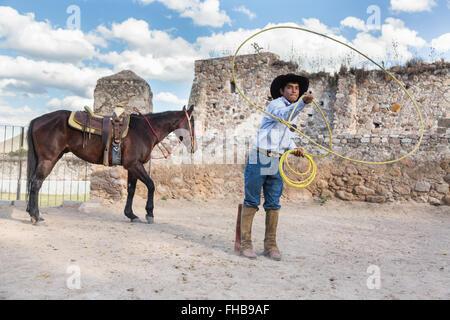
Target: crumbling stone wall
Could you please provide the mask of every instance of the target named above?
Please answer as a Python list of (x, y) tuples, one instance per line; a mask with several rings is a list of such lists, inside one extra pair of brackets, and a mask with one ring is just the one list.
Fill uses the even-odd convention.
[(132, 71), (128, 70), (124, 70), (116, 74), (98, 79), (94, 94), (94, 111), (97, 113), (107, 115), (111, 115), (115, 107), (119, 102), (128, 101), (128, 105), (125, 109), (128, 114), (132, 113), (132, 107), (138, 108), (140, 112), (145, 113), (152, 112), (153, 108), (152, 99), (153, 95), (150, 86), (145, 80), (138, 76)]
[[(340, 72), (333, 75), (324, 72), (309, 74), (301, 71), (301, 67), (293, 63), (281, 61), (277, 55), (270, 53), (238, 56), (236, 60), (236, 79), (239, 86), (247, 97), (259, 107), (265, 108), (270, 102), (270, 84), (277, 75), (293, 72), (306, 76), (310, 79), (310, 90), (324, 113), (332, 129), (334, 134), (350, 134), (357, 135), (378, 134), (382, 135), (397, 134), (416, 134), (419, 130), (419, 117), (412, 103), (396, 82), (380, 70), (367, 71), (356, 69), (347, 70), (343, 67)], [(221, 135), (226, 129), (233, 127), (237, 133), (246, 135), (250, 132), (255, 133), (262, 114), (247, 104), (232, 84), (232, 57), (219, 58), (195, 61), (195, 76), (189, 102), (197, 107), (196, 116), (203, 124), (206, 132)], [(432, 64), (419, 63), (409, 67), (394, 67), (389, 71), (403, 84), (418, 103), (424, 122), (425, 129), (428, 133), (449, 134), (450, 112), (449, 108), (450, 94), (449, 62), (436, 62)], [(310, 137), (328, 132), (320, 114), (314, 105), (310, 103), (298, 117), (298, 126)]]

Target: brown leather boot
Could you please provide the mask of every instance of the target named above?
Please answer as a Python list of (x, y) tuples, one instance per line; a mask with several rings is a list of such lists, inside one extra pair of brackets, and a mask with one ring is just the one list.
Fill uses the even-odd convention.
[(266, 213), (265, 228), (264, 251), (264, 255), (272, 259), (277, 261), (281, 260), (281, 255), (276, 242), (276, 231), (278, 222), (279, 210), (267, 210)]
[(251, 236), (251, 232), (253, 219), (257, 210), (256, 208), (250, 207), (243, 205), (242, 207), (241, 220), (241, 224), (240, 228), (241, 232), (240, 255), (250, 259), (256, 259), (256, 255), (253, 250)]

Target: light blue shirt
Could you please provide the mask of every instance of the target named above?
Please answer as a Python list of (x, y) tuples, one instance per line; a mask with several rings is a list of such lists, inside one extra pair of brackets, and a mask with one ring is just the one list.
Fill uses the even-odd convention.
[[(294, 142), (296, 135), (296, 133), (289, 130), (289, 128), (277, 120), (265, 114), (259, 127), (257, 136), (254, 143), (254, 147), (262, 149), (268, 150), (282, 154), (289, 150), (297, 148), (296, 144)], [(276, 99), (272, 100), (266, 109), (267, 112), (277, 117), (287, 121), (294, 108), (297, 104), (297, 102), (291, 103), (283, 96)], [(298, 106), (291, 120), (291, 125), (296, 123), (297, 116), (301, 110), (303, 110), (306, 105), (302, 99), (298, 104)]]

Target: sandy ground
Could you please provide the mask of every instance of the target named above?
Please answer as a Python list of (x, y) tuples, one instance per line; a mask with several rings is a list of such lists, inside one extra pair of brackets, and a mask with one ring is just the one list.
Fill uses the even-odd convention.
[[(123, 203), (105, 206), (90, 202), (81, 208), (73, 207), (48, 208), (42, 210), (46, 221), (37, 227), (32, 225), (23, 207), (0, 207), (0, 299), (450, 299), (450, 207), (435, 207), (424, 204), (377, 204), (330, 201), (323, 206), (316, 202), (283, 203), (279, 225), (278, 244), (284, 257), (281, 262), (272, 261), (261, 255), (263, 250), (264, 216), (260, 210), (255, 218), (253, 237), (257, 260), (248, 260), (234, 254), (234, 233), (237, 203), (222, 201), (157, 200), (155, 214), (155, 224), (131, 224), (122, 214)], [(134, 207), (136, 214), (144, 218), (144, 200), (136, 199)]]

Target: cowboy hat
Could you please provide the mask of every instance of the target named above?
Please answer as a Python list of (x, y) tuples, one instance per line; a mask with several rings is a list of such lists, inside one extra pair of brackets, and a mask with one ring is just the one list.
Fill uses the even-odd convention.
[(290, 73), (291, 74), (281, 75), (277, 77), (273, 80), (270, 88), (270, 92), (273, 99), (276, 99), (282, 96), (281, 92), (280, 94), (280, 89), (285, 87), (286, 84), (290, 82), (293, 83), (298, 83), (299, 85), (299, 97), (303, 95), (308, 89), (309, 84), (309, 80), (308, 78)]

